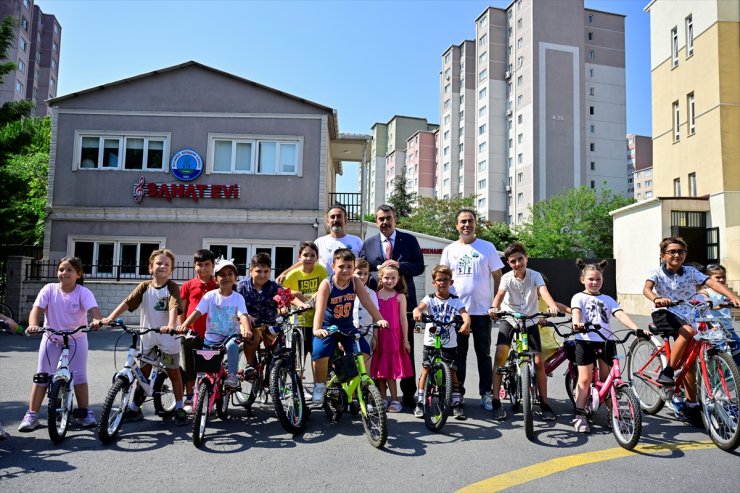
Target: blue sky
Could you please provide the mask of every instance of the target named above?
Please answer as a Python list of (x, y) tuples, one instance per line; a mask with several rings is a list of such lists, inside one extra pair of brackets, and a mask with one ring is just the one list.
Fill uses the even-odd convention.
[[(423, 117), (434, 123), (439, 123), (439, 75), (442, 53), (451, 45), (475, 37), (474, 19), (488, 6), (505, 7), (511, 2), (468, 0), (446, 1), (414, 0), (347, 1), (136, 0), (36, 0), (43, 11), (55, 15), (62, 27), (62, 36), (58, 96), (187, 61), (193, 60), (337, 109), (341, 133), (369, 133), (374, 122), (386, 122), (395, 114)], [(650, 102), (649, 17), (643, 10), (648, 0), (585, 0), (586, 7), (626, 15), (627, 87), (627, 131), (650, 136), (651, 128)], [(357, 192), (357, 165), (348, 165), (338, 183), (338, 192)]]

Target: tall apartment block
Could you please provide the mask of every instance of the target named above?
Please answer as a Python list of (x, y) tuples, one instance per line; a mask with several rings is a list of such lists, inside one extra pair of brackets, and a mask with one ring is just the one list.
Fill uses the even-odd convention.
[(5, 76), (0, 87), (0, 105), (10, 101), (29, 99), (36, 103), (33, 112), (36, 116), (45, 116), (50, 112), (44, 100), (55, 97), (57, 93), (61, 32), (61, 27), (54, 15), (46, 14), (31, 0), (1, 0), (0, 5), (0, 18), (11, 17), (16, 19), (17, 29), (15, 41), (8, 50), (8, 60), (15, 62), (18, 68)]
[(628, 182), (628, 193), (632, 195), (637, 201), (653, 198), (653, 175), (652, 141), (651, 137), (632, 134), (627, 134)]
[[(584, 8), (582, 0), (515, 0), (506, 9), (488, 8), (476, 20), (476, 39), (448, 49), (443, 55), (442, 85), (444, 89), (448, 67), (454, 77), (456, 57), (464, 62), (464, 69), (457, 67), (460, 80), (458, 104), (464, 104), (458, 115), (460, 133), (455, 141), (451, 132), (450, 158), (458, 158), (457, 166), (447, 175), (441, 170), (443, 196), (475, 194), (479, 215), (490, 220), (519, 224), (527, 219), (529, 206), (569, 188), (585, 185), (594, 188), (607, 186), (618, 193), (627, 194), (627, 176), (624, 157), (624, 140), (626, 133), (625, 57), (624, 48), (624, 16)], [(445, 127), (445, 104), (451, 106), (450, 119), (455, 118), (455, 84), (450, 102), (442, 90), (442, 131)], [(442, 137), (439, 165), (445, 166), (445, 141)], [(463, 155), (452, 154), (455, 144), (462, 145)], [(450, 191), (444, 189), (445, 177), (449, 177)]]
[[(407, 139), (406, 146), (406, 168), (407, 190), (419, 197), (430, 197), (434, 196), (435, 176), (437, 161), (438, 143), (439, 130), (431, 131), (424, 131), (420, 130)], [(386, 189), (387, 194), (392, 193), (393, 189), (391, 186), (390, 190)]]

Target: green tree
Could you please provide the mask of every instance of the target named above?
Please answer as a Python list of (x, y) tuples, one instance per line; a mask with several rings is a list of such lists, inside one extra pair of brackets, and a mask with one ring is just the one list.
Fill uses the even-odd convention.
[(408, 191), (407, 186), (406, 174), (405, 167), (403, 167), (399, 176), (396, 177), (393, 191), (388, 199), (388, 204), (394, 208), (397, 218), (410, 216), (412, 210), (412, 206), (415, 201), (415, 194)]
[(419, 197), (416, 206), (408, 217), (397, 214), (397, 225), (401, 228), (416, 232), (454, 240), (458, 239), (458, 234), (455, 228), (455, 215), (461, 208), (472, 208), (474, 203), (474, 196), (449, 199), (440, 199), (428, 197)]
[(512, 230), (508, 224), (501, 222), (497, 222), (479, 221), (479, 224), (476, 230), (478, 237), (494, 244), (501, 253), (509, 245), (519, 240), (518, 236), (515, 231)]

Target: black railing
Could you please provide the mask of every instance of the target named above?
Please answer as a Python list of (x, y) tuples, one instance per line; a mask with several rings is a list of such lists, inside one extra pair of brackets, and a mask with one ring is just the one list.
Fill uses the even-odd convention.
[[(85, 280), (143, 281), (152, 277), (148, 270), (148, 264), (136, 265), (84, 264), (83, 267)], [(57, 279), (57, 261), (33, 261), (26, 266), (25, 280), (50, 281)], [(193, 263), (177, 262), (174, 267), (171, 279), (177, 282), (183, 282), (194, 277)], [(245, 264), (236, 264), (240, 278), (246, 277), (249, 267)]]
[(339, 204), (343, 206), (347, 211), (347, 220), (354, 222), (358, 222), (362, 220), (361, 199), (361, 193), (330, 193), (329, 196), (330, 205)]

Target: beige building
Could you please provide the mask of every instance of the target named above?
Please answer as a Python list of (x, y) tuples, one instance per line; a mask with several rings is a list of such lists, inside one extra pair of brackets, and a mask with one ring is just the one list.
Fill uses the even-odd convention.
[(653, 126), (653, 185), (655, 198), (614, 212), (614, 248), (618, 269), (618, 289), (622, 304), (628, 311), (645, 312), (650, 308), (641, 293), (647, 271), (658, 266), (658, 244), (661, 238), (673, 234), (679, 234), (689, 242), (689, 260), (701, 263), (720, 262), (728, 268), (728, 284), (737, 292), (740, 287), (740, 138), (740, 3), (734, 0), (654, 0), (646, 6), (651, 25), (652, 116)]

